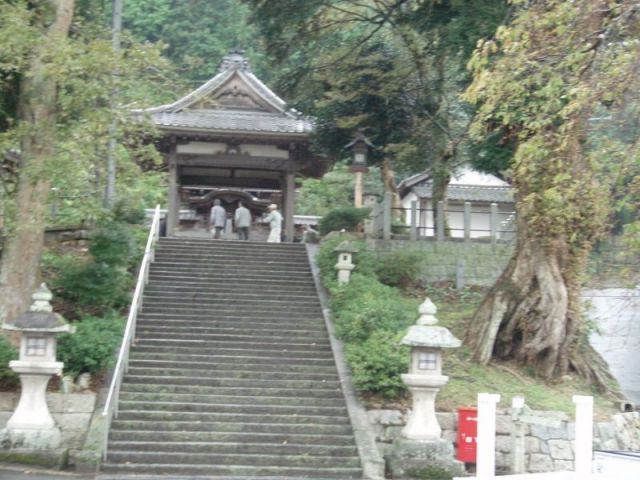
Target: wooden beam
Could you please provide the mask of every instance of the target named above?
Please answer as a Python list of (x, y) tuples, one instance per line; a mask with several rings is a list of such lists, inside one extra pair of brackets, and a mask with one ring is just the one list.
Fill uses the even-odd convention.
[(283, 188), (284, 197), (283, 202), (285, 230), (284, 231), (286, 241), (292, 242), (294, 238), (294, 219), (293, 221), (295, 204), (295, 172), (288, 172), (285, 176)]
[(169, 185), (168, 186), (168, 208), (166, 222), (166, 228), (167, 236), (172, 236), (178, 225), (179, 203), (179, 195), (178, 170), (176, 150), (176, 144), (175, 137), (172, 137), (169, 153), (168, 162)]

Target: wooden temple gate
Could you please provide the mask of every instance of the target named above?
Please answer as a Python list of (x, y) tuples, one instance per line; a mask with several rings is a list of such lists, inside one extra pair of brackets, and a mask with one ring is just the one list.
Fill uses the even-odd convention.
[[(309, 151), (310, 136), (314, 128), (312, 121), (296, 111), (287, 108), (286, 103), (256, 77), (242, 51), (234, 51), (224, 58), (218, 74), (199, 88), (173, 103), (137, 111), (139, 115), (149, 118), (162, 134), (158, 147), (167, 160), (169, 177), (167, 235), (174, 235), (180, 227), (179, 212), (182, 204), (202, 211), (215, 196), (232, 197), (236, 192), (236, 200), (243, 200), (254, 213), (264, 210), (270, 202), (278, 203), (284, 218), (283, 232), (285, 241), (293, 241), (296, 176), (321, 176), (325, 166)], [(261, 200), (251, 195), (252, 191), (270, 192), (271, 196)]]

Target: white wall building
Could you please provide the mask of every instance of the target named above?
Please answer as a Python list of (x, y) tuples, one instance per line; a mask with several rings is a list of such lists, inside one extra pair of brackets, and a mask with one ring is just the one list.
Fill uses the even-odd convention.
[[(462, 167), (452, 177), (447, 190), (447, 224), (451, 237), (458, 238), (464, 237), (464, 202), (470, 202), (471, 213), (470, 238), (490, 237), (491, 229), (491, 204), (496, 203), (498, 225), (497, 237), (506, 240), (512, 238), (515, 231), (515, 212), (514, 189), (508, 183), (493, 175), (479, 172), (467, 167)], [(407, 225), (411, 224), (411, 202), (418, 202), (418, 237), (431, 237), (435, 235), (434, 208), (432, 197), (433, 182), (429, 173), (422, 173), (408, 178), (401, 182), (398, 187), (403, 208), (405, 212)]]

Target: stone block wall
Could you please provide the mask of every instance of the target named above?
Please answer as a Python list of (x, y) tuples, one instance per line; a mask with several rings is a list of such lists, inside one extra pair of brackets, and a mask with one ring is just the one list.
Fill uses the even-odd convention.
[[(51, 413), (62, 434), (63, 447), (72, 450), (82, 449), (96, 404), (96, 394), (92, 393), (47, 393), (47, 402)], [(0, 392), (0, 430), (4, 428), (15, 409), (19, 400), (19, 393), (7, 392)]]
[[(573, 470), (574, 462), (573, 441), (575, 437), (575, 424), (563, 412), (533, 412), (537, 416), (559, 420), (560, 426), (556, 428), (533, 423), (525, 426), (525, 444), (526, 452), (525, 465), (529, 473)], [(640, 450), (640, 413), (636, 412), (615, 414), (609, 421), (594, 423), (594, 449), (609, 450)], [(398, 410), (369, 410), (368, 414), (381, 454), (386, 458), (391, 451), (393, 440), (399, 437), (407, 416)], [(499, 473), (510, 473), (512, 444), (511, 433), (513, 425), (509, 411), (503, 410), (498, 412), (496, 420), (496, 468)], [(455, 445), (457, 430), (457, 413), (438, 413), (437, 417), (442, 429), (442, 437)]]
[(506, 244), (494, 244), (479, 242), (468, 242), (448, 240), (443, 242), (439, 242), (431, 240), (421, 240), (415, 241), (395, 239), (386, 241), (374, 239), (368, 239), (367, 244), (372, 250), (383, 252), (390, 252), (400, 250), (421, 251), (425, 257), (425, 266), (420, 278), (426, 282), (449, 281), (455, 281), (459, 261), (464, 265), (464, 285), (491, 286), (505, 268), (513, 250), (513, 246)]

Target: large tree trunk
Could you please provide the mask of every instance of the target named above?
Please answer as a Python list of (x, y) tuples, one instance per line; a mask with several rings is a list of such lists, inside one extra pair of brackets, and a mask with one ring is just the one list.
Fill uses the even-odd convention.
[(50, 16), (42, 12), (43, 36), (41, 44), (34, 53), (29, 70), (21, 82), (19, 105), (19, 120), (29, 129), (22, 140), (18, 183), (15, 196), (16, 214), (15, 226), (8, 239), (2, 259), (2, 268), (0, 272), (0, 315), (4, 321), (10, 321), (27, 309), (38, 279), (44, 236), (47, 202), (50, 186), (45, 167), (48, 160), (53, 156), (56, 133), (56, 115), (57, 85), (48, 72), (51, 50), (57, 47), (68, 34), (73, 14), (74, 0), (48, 0), (49, 7), (55, 12), (54, 22), (50, 23)]
[(380, 171), (381, 175), (381, 179), (384, 187), (384, 191), (392, 194), (392, 207), (395, 209), (396, 215), (402, 215), (401, 209), (402, 207), (395, 177), (395, 173), (389, 160), (385, 158), (382, 163)]
[(547, 379), (560, 378), (572, 369), (604, 389), (608, 375), (606, 365), (599, 355), (589, 346), (581, 329), (580, 298), (580, 284), (574, 270), (566, 267), (584, 262), (588, 253), (587, 249), (577, 256), (572, 252), (566, 239), (558, 237), (551, 240), (531, 237), (524, 221), (519, 219), (517, 247), (505, 270), (491, 289), (476, 312), (467, 332), (465, 342), (472, 350), (474, 360), (486, 365), (494, 358), (502, 360), (514, 360), (518, 363), (532, 368), (536, 374)]

